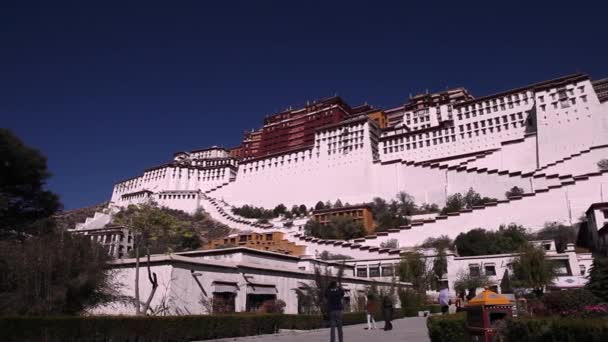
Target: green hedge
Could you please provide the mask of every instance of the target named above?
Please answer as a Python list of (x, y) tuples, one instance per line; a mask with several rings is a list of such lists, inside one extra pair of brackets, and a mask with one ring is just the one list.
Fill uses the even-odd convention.
[[(305, 315), (258, 314), (236, 314), (228, 315), (181, 316), (167, 317), (104, 316), (86, 317), (8, 317), (0, 318), (0, 342), (43, 341), (50, 342), (77, 341), (106, 342), (113, 341), (130, 342), (185, 341), (235, 337), (275, 333), (280, 329), (308, 330), (327, 327), (328, 322), (323, 320), (321, 316)], [(343, 319), (344, 325), (362, 324), (366, 322), (366, 315), (362, 313), (345, 313)], [(394, 319), (402, 317), (396, 310)]]
[(586, 341), (591, 342), (608, 341), (608, 319), (584, 319), (551, 317), (537, 317), (533, 318), (524, 318), (509, 320), (507, 322), (505, 335), (507, 341), (520, 342), (540, 342), (549, 341), (553, 342)]
[(277, 331), (283, 319), (282, 315), (234, 315), (200, 316), (158, 317), (134, 317), (112, 316), (84, 317), (9, 317), (0, 319), (0, 341), (46, 341), (50, 342), (61, 341), (113, 341), (130, 342), (185, 341), (244, 336), (273, 333)]
[(458, 314), (430, 316), (427, 321), (427, 326), (431, 342), (464, 342), (468, 341), (468, 335), (466, 329), (466, 313), (456, 313)]

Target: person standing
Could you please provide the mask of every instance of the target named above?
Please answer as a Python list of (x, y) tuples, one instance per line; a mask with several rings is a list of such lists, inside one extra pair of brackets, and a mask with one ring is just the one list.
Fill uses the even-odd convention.
[(447, 287), (443, 287), (440, 291), (439, 296), (439, 304), (441, 308), (441, 311), (443, 315), (447, 314), (449, 311), (450, 300), (449, 299), (449, 291)]
[(335, 331), (337, 327), (338, 333), (338, 341), (343, 342), (342, 317), (343, 319), (343, 306), (342, 302), (344, 297), (344, 290), (340, 287), (338, 285), (336, 281), (331, 281), (330, 285), (326, 292), (327, 306), (327, 311), (329, 315), (330, 325), (330, 342), (336, 342), (335, 335)]
[(367, 329), (369, 330), (373, 329), (377, 329), (376, 323), (374, 317), (374, 315), (377, 310), (377, 306), (376, 301), (374, 296), (371, 293), (367, 295), (366, 311), (367, 317)]
[(393, 303), (391, 298), (387, 295), (384, 295), (382, 301), (382, 308), (383, 316), (385, 323), (384, 329), (385, 331), (392, 330), (393, 326), (392, 325)]

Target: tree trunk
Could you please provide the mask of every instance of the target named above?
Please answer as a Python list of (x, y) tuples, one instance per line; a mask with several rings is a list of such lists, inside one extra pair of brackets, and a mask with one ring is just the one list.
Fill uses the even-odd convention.
[(136, 311), (136, 315), (140, 315), (141, 314), (140, 307), (140, 303), (139, 282), (139, 266), (140, 262), (139, 249), (139, 243), (136, 242), (135, 245), (136, 260), (135, 273), (135, 299)]
[(145, 315), (147, 312), (149, 308), (151, 302), (154, 296), (158, 286), (157, 276), (156, 273), (152, 273), (150, 269), (150, 252), (149, 247), (146, 247), (147, 260), (147, 264), (148, 278), (150, 282), (152, 285), (152, 289), (145, 304), (144, 305), (142, 310), (142, 314)]

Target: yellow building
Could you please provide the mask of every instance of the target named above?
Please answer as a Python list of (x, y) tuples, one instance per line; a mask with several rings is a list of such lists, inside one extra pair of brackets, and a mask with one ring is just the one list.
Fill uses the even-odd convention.
[(374, 121), (375, 121), (379, 128), (386, 128), (388, 125), (388, 121), (386, 113), (382, 111), (378, 110), (379, 111), (374, 111), (367, 114), (368, 118)]
[(297, 245), (293, 242), (284, 239), (284, 233), (280, 232), (269, 232), (267, 233), (252, 233), (231, 235), (221, 239), (212, 240), (204, 246), (204, 249), (214, 249), (228, 247), (246, 247), (290, 255), (299, 256), (306, 254), (306, 246)]
[(355, 221), (361, 222), (362, 225), (368, 234), (372, 234), (375, 230), (372, 211), (370, 206), (366, 205), (359, 205), (355, 206), (351, 206), (339, 208), (322, 209), (313, 211), (313, 216), (316, 221), (324, 225), (328, 223), (334, 217), (351, 217)]

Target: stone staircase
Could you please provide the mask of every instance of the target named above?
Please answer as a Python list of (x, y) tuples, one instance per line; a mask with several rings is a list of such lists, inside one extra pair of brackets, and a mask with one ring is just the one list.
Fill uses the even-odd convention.
[(248, 219), (231, 213), (231, 206), (222, 201), (209, 196), (206, 194), (202, 194), (202, 204), (204, 209), (216, 220), (230, 227), (241, 230), (259, 232), (271, 230), (283, 230), (283, 227), (277, 227), (270, 224), (259, 224), (256, 219)]
[[(608, 170), (603, 170), (561, 179), (559, 184), (551, 185), (544, 189), (538, 189), (533, 192), (524, 194), (474, 207), (470, 209), (465, 209), (418, 222), (413, 223), (350, 241), (325, 240), (297, 234), (293, 235), (296, 239), (307, 242), (311, 248), (316, 248), (339, 254), (351, 253), (357, 258), (362, 252), (382, 254), (398, 254), (400, 250), (379, 247), (380, 243), (392, 239), (397, 239), (403, 247), (405, 242), (409, 247), (418, 244), (425, 240), (420, 236), (438, 236), (443, 234), (454, 235), (476, 227), (468, 226), (477, 224), (477, 228), (483, 223), (489, 225), (493, 216), (481, 213), (492, 211), (497, 214), (495, 221), (505, 219), (515, 219), (517, 213), (522, 213), (518, 210), (530, 210), (533, 206), (531, 201), (539, 201), (543, 205), (536, 209), (547, 212), (551, 211), (555, 198), (548, 195), (552, 193), (592, 180), (599, 180), (603, 182), (608, 182)], [(499, 209), (503, 209), (509, 207), (505, 214), (498, 215)], [(450, 226), (459, 227), (451, 231)], [(486, 228), (496, 229), (497, 227), (487, 226)], [(591, 188), (594, 184), (586, 184)], [(488, 217), (486, 221), (481, 216)], [(505, 221), (504, 224), (512, 221)]]
[(104, 227), (111, 222), (111, 214), (103, 212), (97, 212), (91, 217), (87, 217), (85, 221), (81, 223), (77, 223), (73, 230), (83, 230), (100, 229)]

